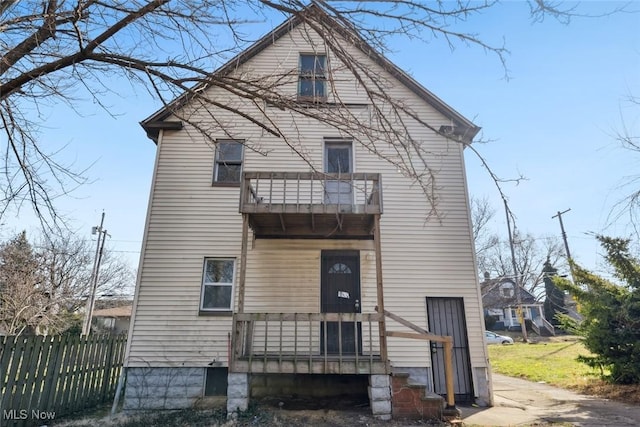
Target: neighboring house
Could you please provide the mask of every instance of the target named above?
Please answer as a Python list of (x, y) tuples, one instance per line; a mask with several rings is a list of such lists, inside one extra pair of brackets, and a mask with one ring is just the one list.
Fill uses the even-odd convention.
[(127, 306), (122, 306), (96, 310), (94, 311), (93, 316), (95, 322), (98, 329), (103, 332), (107, 332), (116, 335), (128, 333), (130, 322), (132, 309), (132, 305), (125, 305)]
[[(438, 218), (426, 220), (429, 208), (420, 187), (362, 144), (367, 135), (349, 135), (321, 121), (273, 108), (269, 117), (282, 127), (295, 127), (299, 145), (311, 163), (305, 162), (280, 138), (222, 111), (207, 129), (216, 149), (187, 122), (179, 119), (174, 108), (192, 118), (203, 112), (184, 97), (141, 122), (158, 147), (126, 357), (127, 379), (124, 409), (185, 408), (206, 395), (227, 395), (227, 410), (246, 409), (249, 397), (300, 394), (326, 395), (369, 390), (373, 413), (383, 419), (402, 407), (395, 386), (405, 379), (441, 396), (445, 394), (444, 350), (440, 343), (408, 338), (407, 327), (375, 310), (383, 308), (434, 334), (454, 337), (455, 398), (490, 405), (492, 400), (481, 300), (475, 266), (463, 153), (464, 143), (468, 143), (480, 129), (384, 58), (344, 41), (343, 46), (380, 75), (380, 82), (435, 126), (435, 132), (408, 119), (407, 126), (418, 134), (438, 173)], [(274, 70), (297, 77), (293, 84), (281, 84), (282, 93), (306, 98), (309, 74), (315, 77), (313, 92), (327, 98), (341, 92), (343, 104), (327, 104), (327, 108), (359, 108), (367, 115), (368, 100), (346, 70), (330, 82), (317, 72), (304, 73), (307, 65), (338, 66), (340, 62), (310, 27), (295, 18), (284, 23), (216, 72), (231, 76), (269, 75)], [(229, 103), (241, 111), (254, 107), (254, 101), (236, 97), (219, 87), (201, 87), (220, 103)], [(463, 136), (463, 143), (451, 141), (436, 130), (441, 126)], [(336, 38), (346, 32), (333, 22)], [(260, 152), (245, 147), (259, 142)], [(311, 102), (307, 108), (324, 108)]]
[[(520, 323), (518, 319), (518, 305), (515, 282), (510, 278), (501, 278), (491, 279), (487, 272), (484, 276), (484, 281), (480, 283), (485, 316), (490, 316), (497, 322), (493, 329), (499, 330), (503, 329), (514, 330), (520, 330)], [(522, 287), (518, 287), (520, 294), (520, 302), (524, 319), (531, 320), (534, 331), (540, 335), (555, 335), (555, 329), (546, 319), (544, 313), (544, 307), (543, 303), (537, 301), (533, 295)]]

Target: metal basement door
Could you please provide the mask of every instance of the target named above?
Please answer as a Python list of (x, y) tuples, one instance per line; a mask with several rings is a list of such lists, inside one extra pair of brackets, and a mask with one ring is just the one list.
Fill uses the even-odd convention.
[[(429, 331), (437, 335), (452, 336), (454, 341), (453, 345), (454, 389), (456, 402), (473, 402), (473, 390), (467, 333), (463, 300), (462, 298), (432, 298), (426, 297)], [(434, 382), (434, 392), (442, 396), (446, 395), (444, 352), (443, 344), (431, 342), (432, 370)]]

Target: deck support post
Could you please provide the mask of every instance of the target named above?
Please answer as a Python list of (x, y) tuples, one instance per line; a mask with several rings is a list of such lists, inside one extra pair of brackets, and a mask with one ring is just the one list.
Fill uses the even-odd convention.
[[(245, 289), (246, 272), (248, 241), (248, 229), (249, 223), (248, 218), (248, 214), (242, 214), (242, 237), (241, 246), (240, 269), (238, 281), (238, 301), (236, 313), (244, 313)], [(234, 313), (232, 328), (232, 336), (230, 345), (229, 364), (229, 371), (232, 372), (235, 368), (234, 364), (236, 356), (242, 354), (242, 344), (243, 340), (241, 335), (247, 333), (246, 325), (240, 328)]]
[(455, 409), (454, 373), (453, 364), (453, 341), (452, 337), (446, 337), (447, 339), (444, 343), (445, 378), (446, 386), (446, 409)]
[[(230, 419), (235, 419), (240, 411), (247, 411), (249, 400), (249, 374), (233, 372), (235, 355), (240, 353), (242, 342), (241, 335), (244, 328), (238, 328), (238, 322), (234, 314), (234, 319), (232, 328), (233, 332), (233, 340), (229, 363), (229, 370), (227, 378), (228, 383), (227, 390), (227, 417)], [(248, 241), (248, 213), (242, 214), (242, 234), (240, 268), (238, 290), (238, 300), (237, 313), (244, 313), (245, 287), (246, 272)]]
[[(374, 217), (374, 242), (375, 248), (376, 270), (377, 296), (377, 305), (379, 313), (385, 313), (384, 303), (383, 282), (382, 269), (380, 221), (380, 214), (376, 214)], [(386, 363), (388, 359), (387, 352), (387, 340), (385, 316), (382, 316), (379, 322), (380, 355), (382, 361)]]
[(239, 294), (238, 307), (238, 313), (244, 313), (245, 291), (246, 269), (247, 258), (248, 242), (248, 214), (242, 214), (242, 237), (241, 248), (240, 271), (238, 289)]

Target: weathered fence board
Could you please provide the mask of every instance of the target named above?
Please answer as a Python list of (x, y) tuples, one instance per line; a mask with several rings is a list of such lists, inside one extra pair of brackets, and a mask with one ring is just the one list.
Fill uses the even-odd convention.
[(0, 426), (23, 427), (46, 424), (46, 421), (110, 401), (114, 395), (118, 379), (123, 362), (126, 336), (95, 336), (83, 337), (68, 335), (61, 336), (8, 336), (0, 337), (0, 364), (1, 402)]

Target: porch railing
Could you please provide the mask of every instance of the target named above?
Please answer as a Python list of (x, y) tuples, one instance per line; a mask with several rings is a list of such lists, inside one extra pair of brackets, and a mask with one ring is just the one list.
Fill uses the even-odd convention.
[(540, 318), (541, 322), (542, 320), (543, 327), (547, 329), (551, 335), (555, 336), (555, 327), (549, 322), (545, 319), (544, 318)]
[(388, 373), (387, 362), (380, 359), (379, 322), (383, 321), (383, 315), (376, 313), (238, 313), (234, 315), (231, 351), (231, 369), (239, 372), (285, 373)]
[(336, 212), (374, 214), (382, 214), (382, 201), (380, 173), (365, 173), (335, 174), (315, 172), (244, 172), (241, 187), (240, 213), (331, 213)]

